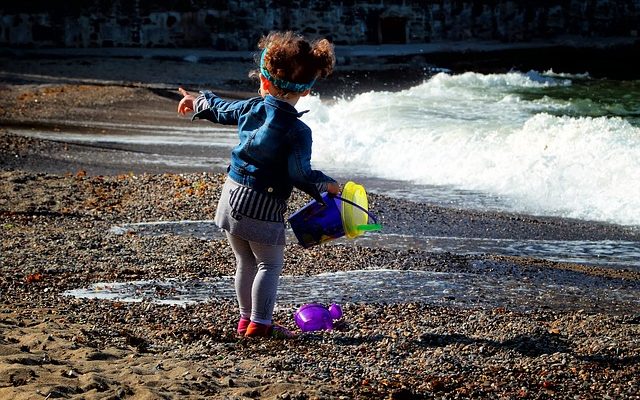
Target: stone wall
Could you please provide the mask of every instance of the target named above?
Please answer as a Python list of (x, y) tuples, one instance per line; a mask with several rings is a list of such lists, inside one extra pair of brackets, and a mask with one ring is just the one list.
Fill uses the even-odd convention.
[(221, 50), (253, 50), (259, 37), (271, 30), (295, 30), (311, 37), (328, 37), (338, 44), (423, 43), (432, 41), (477, 39), (516, 42), (550, 38), (560, 35), (637, 37), (640, 24), (640, 0), (541, 0), (537, 1), (471, 0), (464, 1), (450, 0), (429, 1), (409, 0), (330, 1), (318, 0), (96, 0), (28, 0), (0, 3), (0, 46), (25, 47), (203, 47)]

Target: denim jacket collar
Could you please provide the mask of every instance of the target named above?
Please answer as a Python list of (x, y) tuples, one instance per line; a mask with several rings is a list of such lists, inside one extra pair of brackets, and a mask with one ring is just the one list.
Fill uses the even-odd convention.
[(271, 95), (265, 95), (264, 100), (265, 104), (273, 107), (278, 109), (278, 110), (286, 112), (293, 115), (298, 118), (310, 110), (306, 110), (298, 112), (295, 107), (285, 101), (279, 99)]

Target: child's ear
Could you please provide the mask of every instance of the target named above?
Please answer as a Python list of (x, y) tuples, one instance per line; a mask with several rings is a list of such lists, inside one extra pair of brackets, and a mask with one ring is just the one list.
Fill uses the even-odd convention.
[(270, 86), (270, 81), (267, 79), (261, 74), (259, 75), (260, 79), (261, 85), (264, 90), (268, 90)]
[(306, 90), (299, 95), (302, 97), (309, 95), (311, 91), (311, 89), (308, 89)]

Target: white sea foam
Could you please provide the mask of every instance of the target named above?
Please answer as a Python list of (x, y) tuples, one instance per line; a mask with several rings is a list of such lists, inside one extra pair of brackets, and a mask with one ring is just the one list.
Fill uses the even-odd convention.
[[(303, 118), (314, 130), (314, 165), (336, 169), (343, 177), (356, 174), (485, 192), (505, 199), (512, 210), (541, 214), (605, 221), (626, 225), (640, 225), (640, 129), (622, 118), (573, 116), (574, 102), (544, 95), (545, 90), (563, 90), (571, 86), (571, 79), (533, 73), (514, 73), (487, 75), (469, 73), (455, 76), (440, 73), (421, 85), (401, 92), (371, 92), (329, 103), (321, 102), (318, 97), (304, 98), (299, 108), (313, 110)], [(539, 91), (541, 95), (527, 97), (527, 91)]]

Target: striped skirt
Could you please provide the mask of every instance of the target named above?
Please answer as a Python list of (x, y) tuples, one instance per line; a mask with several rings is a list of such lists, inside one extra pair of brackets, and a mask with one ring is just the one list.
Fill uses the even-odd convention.
[(215, 222), (218, 227), (244, 239), (270, 245), (285, 245), (285, 226), (284, 217), (287, 207), (286, 201), (270, 196), (238, 183), (227, 177), (216, 210)]

